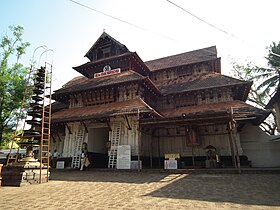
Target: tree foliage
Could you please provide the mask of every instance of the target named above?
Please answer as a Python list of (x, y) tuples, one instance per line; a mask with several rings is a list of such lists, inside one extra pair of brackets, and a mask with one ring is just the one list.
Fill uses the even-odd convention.
[(257, 89), (268, 93), (272, 96), (280, 86), (280, 56), (279, 58), (280, 52), (280, 41), (277, 45), (274, 41), (268, 48), (268, 55), (266, 58), (268, 61), (268, 66), (267, 68), (259, 67), (254, 67), (255, 71), (257, 74), (255, 77), (256, 80), (261, 80), (262, 82), (258, 87)]
[(11, 26), (9, 27), (11, 34), (7, 34), (2, 36), (0, 42), (0, 146), (3, 142), (3, 137), (8, 136), (6, 132), (11, 132), (15, 125), (16, 121), (19, 116), (19, 108), (20, 108), (26, 84), (27, 69), (23, 65), (19, 63), (21, 57), (25, 52), (26, 48), (30, 45), (28, 42), (24, 42), (22, 38), (24, 28), (20, 26)]
[[(262, 67), (255, 66), (250, 62), (244, 65), (240, 65), (236, 63), (233, 63), (233, 72), (234, 76), (240, 79), (248, 81), (254, 81), (249, 94), (248, 101), (252, 102), (255, 105), (259, 107), (264, 109), (271, 98), (274, 94), (280, 87), (280, 57), (277, 55), (280, 55), (280, 41), (277, 45), (274, 41), (268, 48), (268, 55), (266, 58), (268, 62), (268, 66), (266, 68)], [(270, 135), (274, 135), (277, 129), (276, 120), (276, 115), (273, 109), (272, 116), (268, 117), (260, 126)]]

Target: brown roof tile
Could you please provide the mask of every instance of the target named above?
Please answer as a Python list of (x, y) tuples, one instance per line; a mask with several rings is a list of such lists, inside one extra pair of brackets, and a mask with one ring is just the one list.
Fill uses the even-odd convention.
[(205, 48), (197, 50), (175, 55), (157, 59), (149, 61), (146, 61), (145, 63), (151, 71), (154, 71), (162, 69), (170, 68), (172, 67), (185, 65), (195, 63), (212, 60), (213, 59), (217, 58), (217, 53), (216, 46), (212, 46), (212, 47)]
[(153, 112), (157, 114), (152, 108), (141, 99), (137, 98), (132, 100), (120, 102), (105, 104), (94, 106), (80, 107), (65, 109), (57, 112), (52, 115), (52, 123), (59, 122), (79, 121), (84, 120), (95, 119), (99, 118), (108, 117), (124, 114), (135, 114), (139, 111), (140, 113), (147, 112)]
[(224, 113), (225, 114), (229, 113), (230, 108), (233, 108), (234, 113), (237, 114), (242, 114), (242, 116), (246, 117), (250, 116), (254, 116), (263, 120), (267, 117), (269, 113), (265, 110), (257, 108), (246, 103), (238, 100), (233, 101), (223, 102), (216, 103), (204, 104), (193, 106), (182, 107), (174, 109), (169, 109), (161, 110), (160, 113), (166, 118), (177, 118), (179, 117), (190, 118), (190, 119), (201, 116), (207, 116), (209, 117), (213, 115), (218, 114)]
[(109, 61), (113, 59), (124, 58), (131, 56), (136, 53), (134, 52), (126, 52), (128, 53), (119, 54), (121, 55), (116, 55), (105, 58), (100, 59), (96, 61), (88, 62), (85, 63), (79, 66), (73, 67), (73, 69), (77, 70), (75, 71), (81, 72), (85, 67), (89, 67), (95, 64), (99, 64), (100, 63)]
[(232, 85), (248, 84), (248, 85), (252, 84), (249, 82), (240, 80), (230, 77), (216, 73), (210, 73), (206, 74), (200, 75), (195, 75), (184, 78), (181, 78), (166, 80), (155, 82), (155, 84), (162, 93), (162, 94), (166, 95), (175, 93), (184, 92), (203, 89), (210, 88), (227, 86)]
[(77, 77), (73, 79), (69, 82), (65, 84), (62, 88), (56, 91), (55, 92), (54, 97), (56, 96), (55, 95), (73, 92), (91, 89), (120, 83), (142, 79), (146, 78), (145, 77), (131, 70), (123, 72), (122, 73), (103, 77), (97, 78), (91, 78), (89, 79), (83, 76)]
[(115, 39), (105, 32), (103, 32), (96, 42), (93, 45), (88, 51), (85, 55), (85, 57), (89, 58), (90, 59), (91, 59), (90, 54), (91, 51), (93, 50), (100, 40), (106, 37), (107, 37), (112, 40), (112, 41), (116, 43), (123, 48), (124, 51), (129, 51), (126, 46)]

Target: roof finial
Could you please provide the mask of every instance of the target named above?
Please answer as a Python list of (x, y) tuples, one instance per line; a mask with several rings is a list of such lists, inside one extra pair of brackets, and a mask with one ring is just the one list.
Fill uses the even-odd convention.
[(105, 32), (105, 28), (104, 27), (103, 32)]

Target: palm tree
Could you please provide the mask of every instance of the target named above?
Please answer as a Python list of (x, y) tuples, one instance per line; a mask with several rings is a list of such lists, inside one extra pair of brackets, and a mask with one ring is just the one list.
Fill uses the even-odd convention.
[[(249, 81), (254, 81), (252, 86), (248, 97), (248, 101), (252, 102), (257, 106), (265, 109), (268, 102), (277, 91), (280, 91), (280, 41), (277, 45), (274, 41), (268, 48), (268, 55), (266, 58), (268, 61), (268, 67), (266, 68), (254, 66), (251, 62), (247, 63), (247, 65), (239, 65), (233, 62), (233, 71), (234, 77), (244, 80)], [(275, 134), (277, 127), (276, 122), (277, 116), (275, 110), (272, 110), (272, 115), (268, 118), (260, 125), (267, 133), (271, 135)]]
[(255, 70), (257, 74), (254, 78), (257, 80), (261, 80), (263, 82), (258, 86), (257, 90), (269, 93), (271, 97), (273, 95), (274, 95), (277, 90), (280, 89), (280, 41), (277, 45), (274, 41), (268, 48), (269, 52), (267, 57), (266, 58), (268, 61), (268, 68), (266, 68), (256, 67)]

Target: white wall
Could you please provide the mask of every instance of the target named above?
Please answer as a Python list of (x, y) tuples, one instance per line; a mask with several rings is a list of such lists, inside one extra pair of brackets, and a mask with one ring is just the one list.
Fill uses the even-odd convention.
[[(158, 157), (158, 152), (160, 149), (160, 155), (163, 156), (168, 153), (180, 153), (181, 156), (192, 156), (193, 151), (195, 156), (205, 156), (206, 152), (204, 148), (208, 146), (208, 145), (212, 145), (217, 148), (218, 155), (228, 156), (232, 155), (231, 154), (229, 139), (229, 135), (226, 130), (226, 126), (216, 126), (214, 127), (219, 128), (218, 131), (214, 131), (214, 129), (207, 126), (208, 133), (202, 133), (203, 128), (200, 131), (200, 139), (201, 144), (194, 147), (192, 152), (192, 147), (187, 146), (185, 133), (184, 129), (179, 129), (175, 127), (169, 127), (168, 132), (169, 130), (170, 137), (166, 133), (166, 129), (162, 128), (156, 131), (156, 135), (162, 135), (159, 137), (151, 137), (151, 134), (149, 135), (142, 133), (141, 139), (142, 141), (142, 153), (145, 157), (150, 155), (151, 146), (153, 151), (152, 154)], [(242, 155), (242, 149), (240, 146), (239, 137), (237, 134), (237, 143), (239, 154)]]
[[(131, 145), (131, 154), (135, 157), (138, 153), (138, 140), (141, 136), (141, 134), (138, 130), (138, 125), (137, 116), (128, 116), (128, 124), (124, 117), (120, 116), (116, 117), (112, 117), (110, 120), (110, 126), (112, 130), (115, 122), (121, 122), (121, 135), (119, 145)], [(110, 138), (110, 133), (108, 125), (105, 123), (90, 123), (86, 125), (88, 129), (89, 133), (84, 132), (84, 138), (83, 142), (88, 142), (88, 148), (89, 152), (107, 153), (106, 146), (105, 148), (106, 143)], [(74, 123), (67, 123), (72, 133), (71, 135), (66, 127), (65, 130), (65, 135), (63, 147), (63, 154), (62, 152), (63, 157), (71, 157), (74, 155), (76, 136), (80, 128), (84, 130), (84, 126), (77, 122)], [(108, 137), (107, 135), (108, 132)]]
[(73, 157), (73, 156), (75, 152), (75, 144), (77, 140), (77, 137), (78, 131), (82, 129), (84, 133), (83, 143), (88, 141), (88, 137), (87, 133), (84, 132), (85, 129), (84, 128), (79, 122), (74, 122), (76, 123), (68, 123), (69, 128), (71, 132), (71, 134), (65, 126), (65, 136), (64, 140), (63, 151), (62, 156), (65, 157)]
[(55, 132), (55, 134), (53, 134), (53, 136), (55, 139), (54, 141), (52, 137), (51, 140), (50, 150), (51, 154), (54, 154), (54, 150), (58, 150), (57, 151), (59, 154), (61, 156), (63, 152), (64, 142), (65, 138), (65, 134), (60, 132), (59, 133), (60, 140)]
[(270, 136), (263, 131), (257, 126), (252, 126), (254, 125), (247, 124), (242, 130), (240, 134), (240, 139), (243, 150), (244, 155), (248, 156), (249, 160), (253, 161), (252, 162), (252, 166), (255, 167), (280, 167), (280, 142), (271, 141), (272, 137), (274, 136)]
[(141, 134), (142, 133), (138, 132), (138, 125), (137, 116), (129, 116), (127, 117), (128, 121), (128, 124), (125, 118), (118, 116), (120, 117), (112, 118), (110, 119), (110, 123), (112, 127), (114, 124), (114, 122), (121, 122), (121, 133), (119, 145), (130, 145), (131, 147), (131, 154), (132, 156), (136, 156), (138, 153), (138, 139)]

